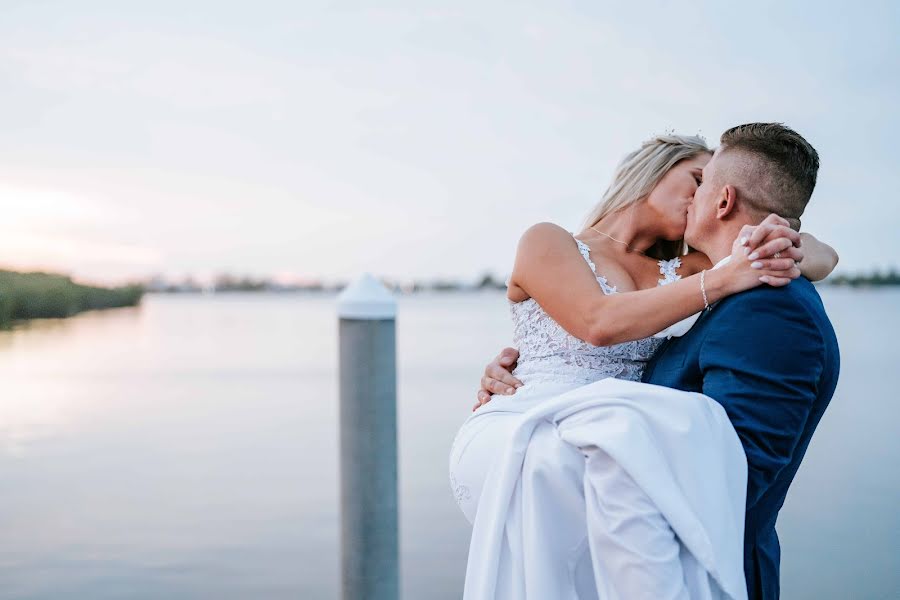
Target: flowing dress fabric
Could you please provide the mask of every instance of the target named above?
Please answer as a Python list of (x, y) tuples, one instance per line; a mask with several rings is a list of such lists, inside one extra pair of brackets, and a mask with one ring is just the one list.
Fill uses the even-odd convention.
[[(541, 598), (592, 599), (746, 598), (743, 565), (743, 536), (747, 467), (741, 444), (721, 405), (706, 396), (638, 383), (645, 365), (662, 340), (651, 338), (610, 347), (594, 347), (569, 335), (533, 301), (510, 304), (520, 356), (515, 374), (525, 385), (513, 396), (498, 396), (471, 415), (461, 427), (450, 453), (450, 479), (458, 504), (473, 525), (464, 593), (465, 600)], [(660, 263), (661, 285), (676, 280), (677, 260)], [(585, 259), (597, 274), (586, 245), (576, 240)], [(607, 295), (617, 291), (598, 275), (598, 282)]]

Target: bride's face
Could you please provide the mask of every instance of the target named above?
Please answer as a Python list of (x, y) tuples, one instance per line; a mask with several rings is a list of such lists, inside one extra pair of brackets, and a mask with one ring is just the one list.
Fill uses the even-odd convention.
[(678, 162), (665, 174), (646, 199), (647, 207), (653, 211), (655, 222), (659, 223), (661, 229), (660, 236), (668, 240), (678, 240), (683, 238), (687, 223), (687, 211), (702, 180), (702, 169), (710, 159), (712, 155), (704, 153), (695, 157)]

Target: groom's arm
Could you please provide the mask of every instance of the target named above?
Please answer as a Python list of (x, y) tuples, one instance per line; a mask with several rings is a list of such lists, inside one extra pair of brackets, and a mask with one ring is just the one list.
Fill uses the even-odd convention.
[(700, 364), (703, 375), (703, 393), (718, 401), (724, 407), (740, 438), (748, 460), (748, 486), (747, 509), (752, 508), (773, 482), (784, 467), (789, 464), (817, 395), (817, 386), (824, 367), (824, 341), (816, 323), (797, 295), (785, 288), (772, 288), (765, 286), (725, 300), (716, 310), (715, 323), (711, 323), (700, 351)]
[(503, 349), (497, 357), (490, 363), (486, 367), (480, 383), (481, 386), (477, 393), (477, 402), (473, 407), (473, 411), (490, 401), (492, 394), (513, 395), (518, 388), (523, 386), (522, 382), (513, 376), (512, 372), (516, 367), (520, 352), (513, 348), (508, 347)]

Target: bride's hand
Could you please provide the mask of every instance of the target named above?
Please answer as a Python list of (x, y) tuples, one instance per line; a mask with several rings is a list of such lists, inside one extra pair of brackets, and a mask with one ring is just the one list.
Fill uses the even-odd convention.
[(776, 215), (772, 214), (757, 226), (744, 226), (733, 245), (731, 260), (722, 270), (727, 282), (724, 286), (728, 293), (735, 293), (756, 287), (763, 283), (777, 287), (784, 286), (801, 275), (798, 264), (803, 258), (799, 234), (788, 226), (787, 221)]
[(793, 266), (798, 265), (804, 260), (804, 253), (802, 249), (801, 235), (792, 229), (786, 220), (773, 213), (757, 226), (744, 226), (734, 244), (743, 244), (744, 251), (750, 260), (761, 263), (761, 268), (778, 271), (789, 271)]

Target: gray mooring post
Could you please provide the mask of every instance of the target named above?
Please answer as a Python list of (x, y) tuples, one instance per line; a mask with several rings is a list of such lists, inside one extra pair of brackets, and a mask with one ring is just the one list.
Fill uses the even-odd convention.
[(398, 508), (396, 388), (396, 342), (395, 337), (396, 301), (387, 289), (375, 278), (367, 273), (347, 287), (338, 297), (340, 361), (340, 420), (342, 596), (344, 600), (397, 600), (399, 595)]

